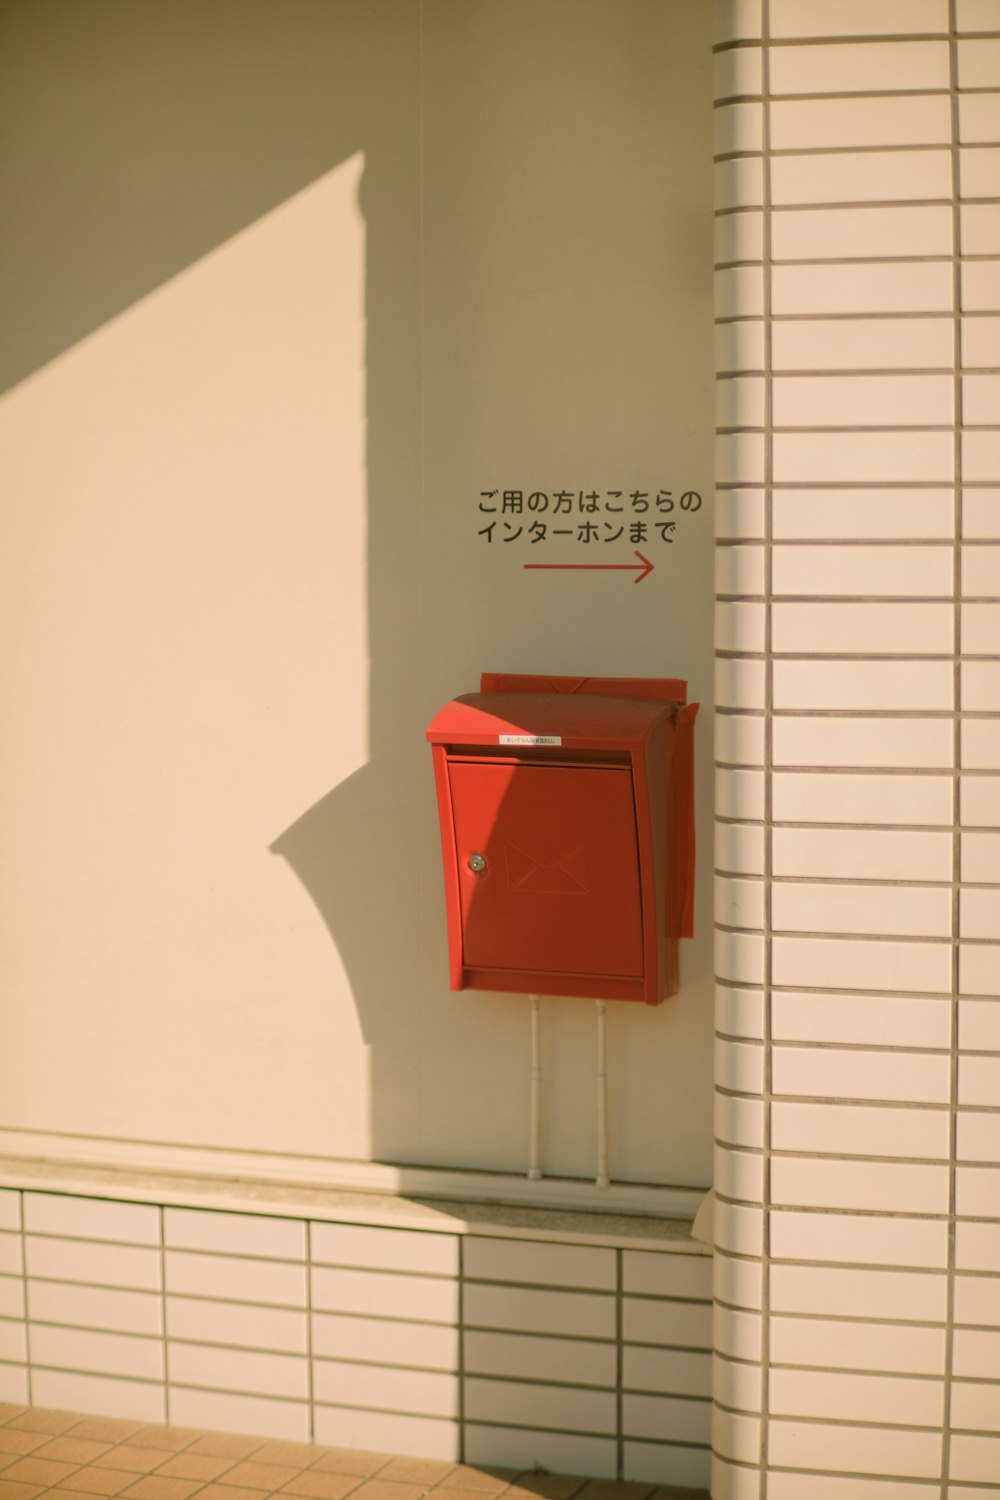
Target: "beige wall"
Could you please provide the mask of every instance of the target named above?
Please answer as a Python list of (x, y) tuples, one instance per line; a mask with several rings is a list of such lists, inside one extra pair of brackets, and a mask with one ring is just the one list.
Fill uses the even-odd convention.
[[(16, 236), (3, 297), (11, 330), (0, 415), (6, 490), (3, 549), (2, 958), (7, 987), (0, 1126), (126, 1140), (507, 1169), (524, 1165), (527, 1018), (522, 1000), (448, 992), (435, 808), (423, 727), (439, 706), (487, 669), (680, 675), (709, 698), (709, 508), (645, 548), (657, 569), (637, 590), (627, 574), (524, 573), (527, 550), (477, 538), (480, 489), (709, 489), (709, 36), (701, 7), (648, 0), (522, 0), (154, 4), (39, 2), (5, 12), (4, 134), (19, 147), (6, 195)], [(710, 1173), (709, 847), (703, 838), (698, 940), (684, 948), (682, 994), (657, 1011), (611, 1008), (612, 1172), (621, 1179), (705, 1183)], [(571, 1175), (592, 1171), (593, 1009), (584, 1002), (546, 1001), (547, 1168)], [(544, 560), (592, 560), (593, 550), (568, 540)], [(708, 717), (699, 727), (703, 768), (711, 746)], [(600, 560), (631, 560), (621, 542)]]

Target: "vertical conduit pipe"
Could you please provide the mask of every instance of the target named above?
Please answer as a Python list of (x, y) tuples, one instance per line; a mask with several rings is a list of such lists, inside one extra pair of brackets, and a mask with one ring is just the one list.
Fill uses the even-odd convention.
[(596, 1187), (609, 1187), (607, 1137), (607, 1083), (606, 1060), (606, 1001), (596, 1000), (597, 1020), (597, 1164)]
[(541, 1063), (540, 1040), (540, 998), (533, 993), (530, 997), (531, 1007), (531, 1067), (530, 1090), (530, 1134), (528, 1179), (537, 1182), (542, 1177), (541, 1164)]

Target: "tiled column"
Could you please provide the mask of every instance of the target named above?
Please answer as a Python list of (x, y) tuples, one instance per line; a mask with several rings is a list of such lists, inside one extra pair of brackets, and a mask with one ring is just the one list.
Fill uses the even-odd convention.
[(1000, 1493), (1000, 807), (1000, 35), (1000, 0), (722, 0), (717, 5), (718, 524), (717, 1161), (714, 1495), (717, 1500), (962, 1500)]

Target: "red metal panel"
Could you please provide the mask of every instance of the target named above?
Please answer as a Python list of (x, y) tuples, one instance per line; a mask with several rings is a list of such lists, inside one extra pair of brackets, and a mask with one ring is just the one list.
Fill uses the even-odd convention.
[[(632, 780), (628, 769), (602, 766), (573, 767), (452, 759), (449, 769), (465, 968), (528, 970), (544, 973), (599, 974), (638, 978), (643, 971), (639, 868)], [(486, 869), (476, 874), (468, 864), (474, 854), (485, 856)]]

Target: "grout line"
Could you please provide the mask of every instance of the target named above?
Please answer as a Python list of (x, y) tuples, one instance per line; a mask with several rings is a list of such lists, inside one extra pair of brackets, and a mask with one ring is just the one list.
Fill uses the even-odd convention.
[(171, 1421), (170, 1400), (169, 1344), (167, 1318), (165, 1229), (165, 1209), (161, 1204), (158, 1208), (157, 1218), (159, 1235), (159, 1247), (160, 1304), (163, 1369), (164, 1407), (165, 1422), (169, 1426)]
[(615, 1385), (616, 1477), (622, 1481), (625, 1477), (624, 1454), (625, 1450), (624, 1427), (624, 1398), (623, 1391), (624, 1369), (624, 1341), (623, 1252), (619, 1247), (616, 1251), (615, 1355)]
[(312, 1250), (312, 1221), (305, 1219), (306, 1292), (306, 1344), (308, 1421), (309, 1441), (315, 1444), (315, 1399), (314, 1382), (315, 1378), (313, 1340), (312, 1273), (313, 1269)]
[(457, 1415), (459, 1446), (459, 1462), (464, 1464), (466, 1460), (467, 1443), (466, 1438), (466, 1366), (465, 1343), (466, 1332), (465, 1317), (465, 1246), (463, 1237), (459, 1237), (457, 1247), (458, 1264), (457, 1269)]
[(25, 1338), (25, 1362), (27, 1402), (29, 1407), (34, 1405), (33, 1394), (33, 1366), (31, 1348), (31, 1321), (29, 1315), (27, 1254), (25, 1232), (25, 1219), (24, 1190), (18, 1190), (19, 1240)]

